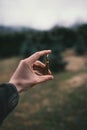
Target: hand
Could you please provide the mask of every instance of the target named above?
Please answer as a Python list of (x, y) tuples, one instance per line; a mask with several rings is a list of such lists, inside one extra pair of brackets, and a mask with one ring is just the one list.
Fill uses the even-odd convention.
[(53, 74), (52, 76), (50, 71), (51, 70), (49, 70), (47, 75), (44, 75), (45, 65), (44, 63), (43, 65), (43, 63), (39, 61), (39, 58), (44, 55), (50, 54), (51, 52), (51, 50), (42, 50), (44, 51), (40, 51), (35, 53), (29, 57), (23, 60), (21, 60), (16, 70), (11, 78), (9, 82), (10, 83), (14, 84), (16, 87), (18, 92), (21, 92), (28, 89), (29, 88), (37, 84), (44, 82), (48, 80), (52, 80), (53, 78)]

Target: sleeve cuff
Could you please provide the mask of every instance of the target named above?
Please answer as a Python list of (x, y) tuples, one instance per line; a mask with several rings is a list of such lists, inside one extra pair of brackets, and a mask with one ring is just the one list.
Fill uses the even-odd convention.
[(9, 88), (10, 95), (8, 99), (8, 110), (10, 111), (14, 109), (18, 103), (19, 99), (19, 95), (16, 88), (13, 84), (9, 83), (7, 84)]
[(3, 85), (2, 83), (2, 88), (3, 86), (6, 90), (7, 96), (7, 113), (8, 113), (14, 109), (18, 103), (19, 99), (19, 95), (15, 86), (16, 85), (14, 85), (10, 83), (4, 83)]
[(4, 83), (0, 85), (0, 125), (3, 121), (11, 111), (15, 108), (18, 103), (19, 99), (19, 95), (16, 88), (13, 84), (9, 83)]

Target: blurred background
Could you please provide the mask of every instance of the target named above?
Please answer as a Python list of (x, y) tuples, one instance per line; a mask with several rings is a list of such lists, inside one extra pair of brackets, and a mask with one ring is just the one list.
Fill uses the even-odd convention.
[[(11, 76), (15, 70), (18, 65), (20, 60), (29, 56), (35, 52), (45, 49), (51, 49), (53, 53), (49, 55), (50, 68), (54, 76), (55, 77), (53, 81), (47, 82), (43, 84), (33, 88), (27, 92), (20, 95), (20, 99), (19, 103), (17, 107), (7, 118), (4, 123), (1, 127), (1, 130), (35, 130), (33, 129), (40, 130), (74, 130), (87, 130), (87, 0), (53, 0), (0, 0), (0, 83), (8, 82)], [(44, 56), (41, 60), (44, 62)]]

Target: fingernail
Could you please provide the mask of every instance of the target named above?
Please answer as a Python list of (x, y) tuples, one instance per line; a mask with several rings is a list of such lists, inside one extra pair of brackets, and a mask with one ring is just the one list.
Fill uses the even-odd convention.
[(50, 52), (52, 52), (52, 50), (47, 50)]
[(51, 80), (55, 78), (53, 77), (52, 75), (50, 78)]

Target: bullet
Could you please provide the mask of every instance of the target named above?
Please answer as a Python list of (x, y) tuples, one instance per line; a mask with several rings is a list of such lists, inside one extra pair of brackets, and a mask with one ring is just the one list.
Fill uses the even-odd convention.
[(45, 70), (45, 74), (48, 74), (49, 68), (49, 57), (47, 53), (45, 60), (45, 66), (46, 64)]

